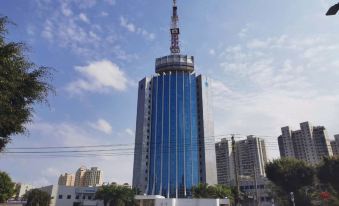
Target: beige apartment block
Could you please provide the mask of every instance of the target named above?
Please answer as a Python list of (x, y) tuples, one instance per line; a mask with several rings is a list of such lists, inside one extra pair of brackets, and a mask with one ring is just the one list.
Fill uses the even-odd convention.
[(64, 175), (60, 175), (58, 182), (58, 185), (69, 186), (74, 186), (75, 180), (75, 175), (73, 174), (65, 173)]

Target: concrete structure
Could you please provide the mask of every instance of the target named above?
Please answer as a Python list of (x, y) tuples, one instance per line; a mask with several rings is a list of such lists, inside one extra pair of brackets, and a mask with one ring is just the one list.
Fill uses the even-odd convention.
[(235, 146), (236, 150), (236, 165), (238, 173), (238, 175), (243, 176), (252, 176), (256, 175), (257, 177), (261, 176), (265, 176), (265, 166), (267, 162), (267, 159), (265, 143), (263, 139), (251, 135), (249, 136), (248, 136), (246, 140), (243, 140), (237, 141)]
[(34, 186), (28, 184), (16, 183), (15, 186), (16, 193), (15, 194), (13, 197), (15, 200), (21, 200), (26, 193), (32, 189), (34, 189)]
[(249, 206), (256, 205), (253, 203), (258, 202), (257, 206), (258, 205), (263, 206), (272, 206), (272, 202), (274, 202), (274, 201), (270, 195), (270, 184), (269, 180), (265, 177), (258, 177), (255, 179), (252, 177), (247, 177), (243, 176), (239, 178), (240, 191), (244, 193), (247, 198), (242, 205), (245, 206)]
[(230, 206), (229, 200), (227, 199), (183, 199), (165, 198), (162, 196), (141, 196), (141, 195), (135, 197), (136, 202), (136, 206)]
[(322, 126), (313, 126), (308, 122), (304, 122), (299, 125), (301, 129), (296, 131), (292, 131), (289, 127), (285, 127), (281, 128), (282, 134), (278, 138), (279, 148), (281, 157), (291, 157), (302, 160), (314, 165), (320, 162), (323, 157), (328, 157), (333, 155), (332, 150), (326, 129)]
[(331, 145), (334, 157), (335, 156), (339, 156), (339, 134), (335, 135), (334, 136), (335, 140), (333, 141), (331, 141)]
[(171, 32), (172, 36), (171, 55), (161, 57), (156, 59), (155, 66), (155, 75), (149, 78), (145, 78), (139, 82), (138, 102), (136, 128), (133, 179), (133, 187), (138, 188), (142, 194), (155, 195), (161, 195), (168, 198), (182, 198), (191, 196), (191, 188), (200, 183), (217, 184), (214, 139), (214, 131), (212, 113), (212, 102), (211, 79), (194, 73), (194, 57), (179, 54), (180, 50), (178, 45), (179, 29), (176, 25), (178, 16), (176, 3), (174, 1), (172, 18), (173, 22)]
[(85, 186), (84, 179), (85, 173), (87, 170), (87, 168), (83, 166), (82, 166), (76, 171), (75, 178), (75, 182), (74, 186), (79, 187)]
[[(256, 176), (257, 178), (265, 176), (265, 166), (267, 162), (266, 149), (264, 140), (260, 138), (253, 136), (248, 136), (247, 139), (235, 142), (235, 162), (237, 171), (239, 176), (252, 177)], [(235, 171), (234, 160), (232, 150), (232, 141), (225, 139), (223, 139), (215, 144), (216, 150), (216, 157), (217, 169), (218, 183), (227, 186), (235, 186)]]
[(102, 201), (98, 200), (94, 200), (95, 194), (98, 188), (96, 187), (72, 187), (57, 185), (50, 185), (50, 186), (39, 188), (41, 190), (46, 192), (51, 195), (51, 201), (50, 206), (104, 206)]
[(75, 176), (76, 175), (72, 174), (65, 173), (64, 175), (60, 175), (58, 182), (58, 185), (70, 186), (74, 186), (75, 182)]
[(217, 175), (218, 184), (221, 184), (226, 186), (230, 186), (233, 179), (234, 180), (235, 179), (234, 172), (234, 163), (232, 151), (232, 143), (231, 141), (224, 138), (225, 139), (221, 139), (221, 141), (216, 143), (215, 145), (216, 155)]
[(81, 166), (77, 171), (75, 175), (75, 181), (74, 186), (79, 187), (80, 187), (101, 186), (103, 183), (103, 171), (98, 169), (98, 167), (92, 167), (89, 169), (85, 168), (87, 167)]
[(103, 183), (103, 171), (99, 170), (98, 167), (91, 167), (91, 169), (90, 169), (85, 172), (84, 179), (84, 186), (88, 187), (91, 186), (101, 186)]

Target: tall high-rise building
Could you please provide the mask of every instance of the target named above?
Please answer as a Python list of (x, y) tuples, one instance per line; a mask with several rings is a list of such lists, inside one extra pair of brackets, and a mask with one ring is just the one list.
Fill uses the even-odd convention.
[(87, 170), (87, 168), (83, 166), (82, 166), (76, 171), (75, 178), (75, 184), (73, 184), (77, 187), (80, 187), (85, 186), (84, 179), (85, 174)]
[(89, 169), (83, 166), (81, 166), (77, 171), (75, 175), (75, 177), (74, 186), (78, 187), (101, 186), (103, 183), (103, 171), (99, 169), (97, 168), (99, 167), (92, 167)]
[(91, 167), (91, 169), (86, 170), (85, 174), (84, 175), (84, 186), (88, 187), (89, 186), (101, 186), (103, 183), (103, 171), (99, 170), (98, 167)]
[(339, 156), (339, 134), (335, 135), (334, 136), (335, 140), (333, 141), (331, 141), (331, 145), (334, 157), (335, 156)]
[(227, 186), (231, 186), (235, 184), (235, 165), (239, 177), (249, 178), (260, 177), (265, 177), (265, 166), (267, 162), (266, 149), (264, 140), (260, 138), (251, 135), (247, 137), (247, 139), (235, 142), (235, 160), (232, 152), (232, 141), (225, 139), (223, 139), (215, 144), (216, 148), (216, 156), (218, 184), (226, 185)]
[(248, 138), (244, 140), (237, 141), (235, 145), (236, 151), (236, 161), (237, 159), (236, 165), (238, 173), (238, 175), (243, 176), (252, 176), (256, 175), (257, 177), (261, 176), (265, 176), (265, 166), (267, 162), (267, 157), (266, 152), (265, 141), (261, 138), (251, 135), (246, 137)]
[(190, 197), (192, 187), (200, 183), (217, 184), (216, 171), (214, 137), (212, 113), (211, 90), (211, 79), (194, 73), (194, 60), (193, 56), (181, 55), (179, 45), (179, 33), (177, 8), (176, 1), (174, 0), (171, 33), (172, 38), (171, 47), (171, 55), (157, 58), (155, 64), (155, 75), (151, 77), (147, 77), (139, 82), (138, 102), (136, 128), (134, 163), (133, 180), (133, 187), (138, 188), (143, 194), (154, 195), (161, 195), (167, 197), (177, 198)]
[(278, 139), (279, 148), (281, 157), (292, 157), (298, 159), (303, 160), (313, 165), (319, 163), (323, 157), (328, 157), (333, 155), (331, 146), (326, 129), (322, 126), (313, 126), (308, 122), (304, 122), (299, 125), (301, 129), (296, 131), (292, 131), (289, 127), (281, 127), (282, 135), (279, 136)]
[(65, 173), (64, 175), (60, 175), (58, 182), (58, 185), (70, 186), (74, 186), (75, 182), (75, 175), (73, 174)]
[(216, 154), (217, 175), (217, 179), (218, 183), (226, 186), (230, 186), (232, 182), (235, 178), (234, 161), (233, 155), (232, 152), (232, 143), (231, 141), (226, 139), (227, 138), (223, 138), (220, 142), (216, 142), (215, 146)]

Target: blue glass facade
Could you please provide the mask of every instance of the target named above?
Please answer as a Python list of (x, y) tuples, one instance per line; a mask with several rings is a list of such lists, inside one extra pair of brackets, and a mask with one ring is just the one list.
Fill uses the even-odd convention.
[(151, 109), (151, 121), (149, 170), (148, 187), (147, 194), (154, 195), (161, 195), (167, 197), (191, 197), (191, 188), (199, 183), (199, 162), (198, 119), (196, 76), (188, 72), (180, 71), (175, 72), (166, 73), (153, 77), (151, 81), (152, 86)]

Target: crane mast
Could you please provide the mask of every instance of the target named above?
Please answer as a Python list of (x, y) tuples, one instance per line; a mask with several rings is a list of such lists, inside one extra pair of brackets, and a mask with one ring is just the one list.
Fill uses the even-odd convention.
[(171, 36), (171, 46), (170, 48), (171, 54), (178, 54), (180, 53), (179, 40), (179, 36), (180, 32), (178, 24), (179, 20), (178, 14), (178, 10), (176, 2), (176, 0), (173, 0), (173, 11), (171, 19), (171, 30), (170, 28)]

